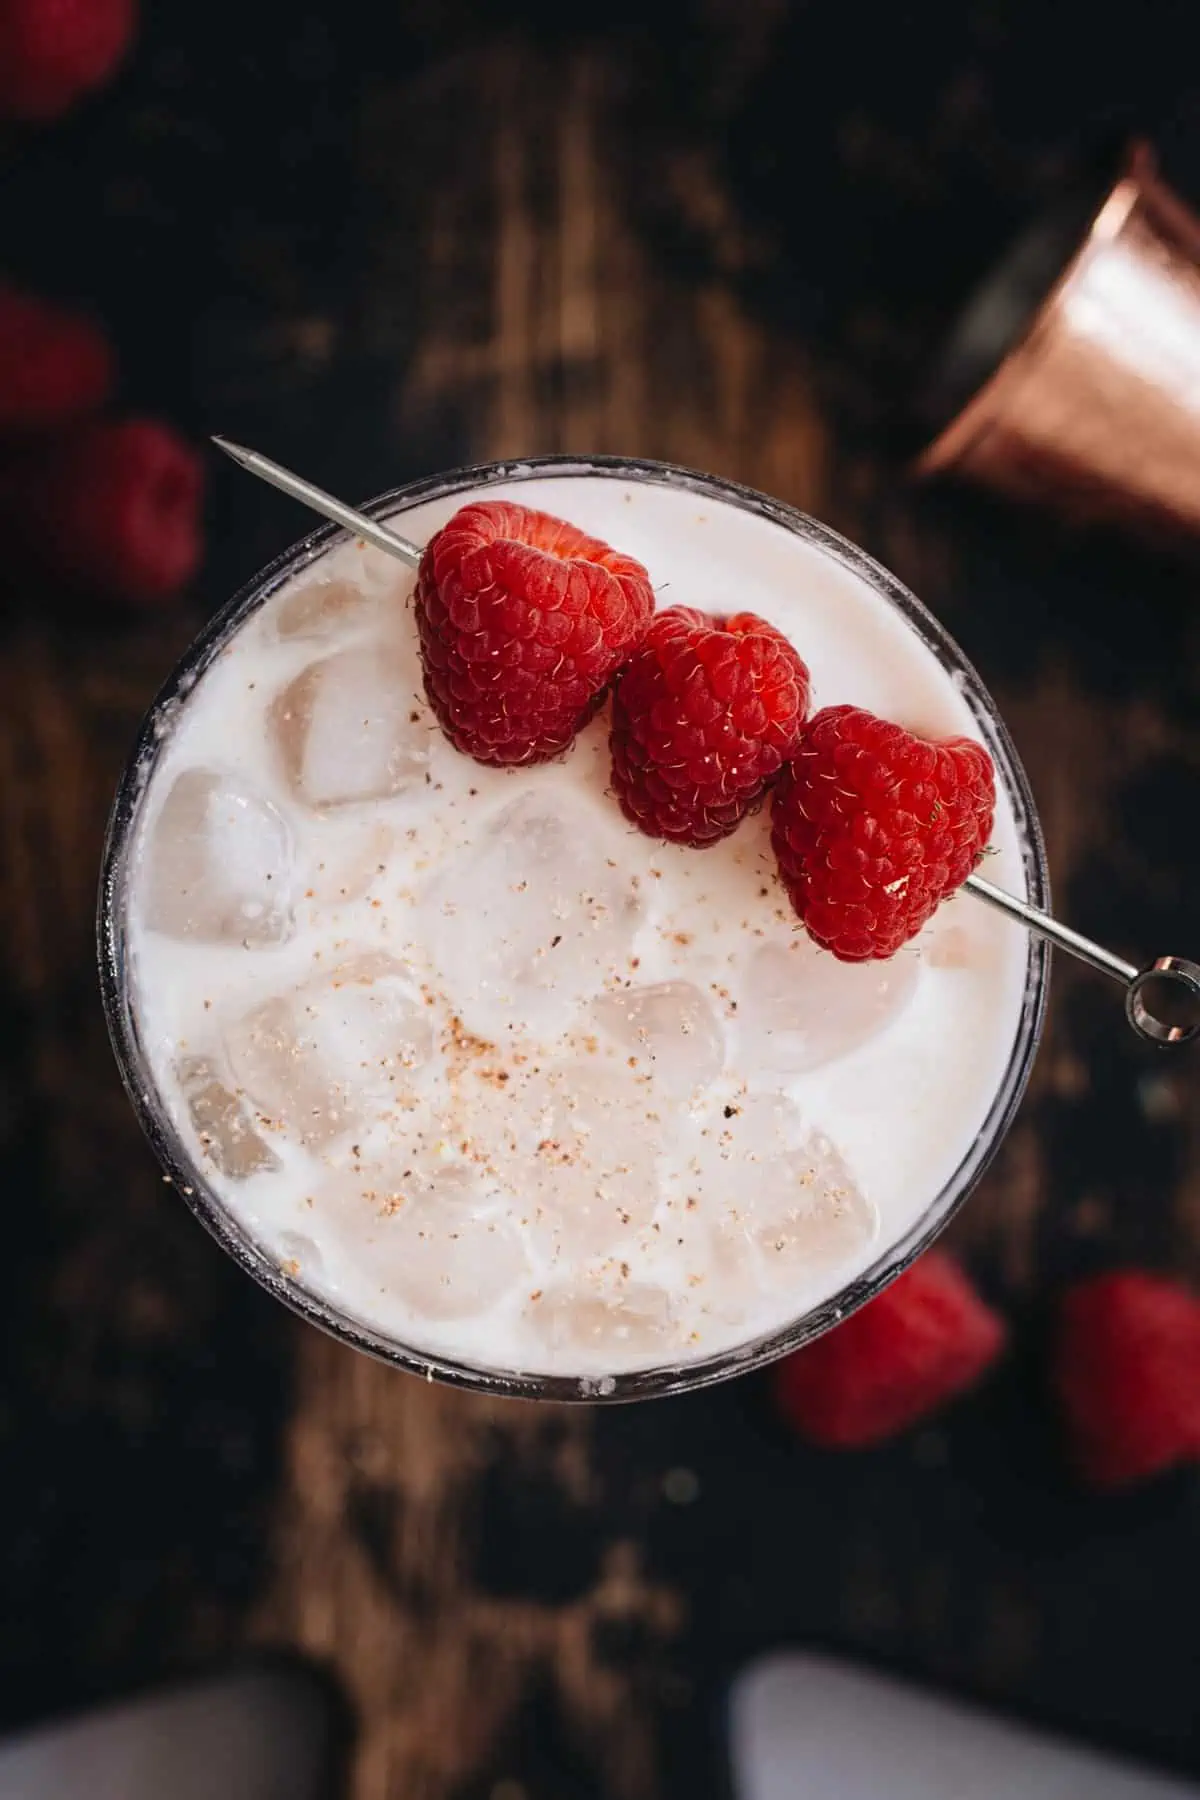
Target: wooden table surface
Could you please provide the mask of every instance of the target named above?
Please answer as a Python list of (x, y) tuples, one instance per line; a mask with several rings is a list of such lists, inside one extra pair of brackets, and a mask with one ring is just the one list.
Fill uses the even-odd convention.
[[(227, 1262), (161, 1180), (120, 1092), (96, 999), (90, 919), (106, 807), (141, 711), (202, 618), (307, 521), (232, 469), (213, 467), (209, 561), (189, 603), (136, 624), (61, 619), (35, 590), (10, 593), (0, 640), (0, 1120), (5, 1152), (8, 1274), (0, 1429), (0, 1721), (12, 1725), (264, 1647), (300, 1651), (334, 1675), (356, 1715), (352, 1800), (641, 1800), (722, 1792), (721, 1693), (735, 1668), (772, 1644), (824, 1644), (1200, 1770), (1200, 1480), (1184, 1474), (1120, 1502), (1086, 1499), (1064, 1473), (1043, 1390), (1041, 1341), (1049, 1301), (1066, 1276), (1122, 1258), (1200, 1278), (1200, 1064), (1159, 1058), (1128, 1036), (1109, 985), (1060, 965), (1044, 1048), (1016, 1129), (952, 1235), (984, 1287), (1013, 1317), (1014, 1355), (985, 1393), (885, 1452), (837, 1458), (802, 1449), (775, 1428), (755, 1379), (678, 1401), (600, 1412), (490, 1402), (395, 1375), (296, 1323)], [(1125, 953), (1197, 952), (1200, 589), (1183, 567), (951, 493), (915, 493), (903, 478), (890, 404), (966, 268), (1077, 160), (1092, 129), (1145, 116), (1169, 133), (1180, 99), (1141, 42), (1106, 46), (1080, 36), (1086, 8), (931, 4), (922, 37), (882, 7), (584, 6), (566, 29), (548, 8), (456, 5), (243, 7), (155, 8), (133, 68), (111, 93), (58, 130), (0, 142), (0, 262), (13, 274), (91, 298), (118, 335), (130, 404), (254, 443), (353, 498), (462, 461), (570, 449), (666, 458), (740, 479), (817, 514), (863, 543), (932, 605), (983, 669), (1027, 763), (1047, 830), (1059, 909)], [(1162, 42), (1184, 8), (1148, 14)]]

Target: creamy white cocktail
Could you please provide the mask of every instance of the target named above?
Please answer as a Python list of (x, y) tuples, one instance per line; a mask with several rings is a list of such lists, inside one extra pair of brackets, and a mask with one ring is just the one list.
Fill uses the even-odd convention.
[[(628, 825), (608, 792), (607, 710), (591, 721), (562, 760), (524, 769), (484, 768), (455, 750), (435, 725), (423, 695), (410, 572), (385, 553), (339, 536), (304, 552), (224, 625), (157, 719), (127, 784), (110, 870), (106, 922), (126, 1071), (168, 1159), (207, 1217), (284, 1296), (369, 1346), (439, 1372), (557, 1377), (604, 1394), (638, 1371), (718, 1373), (862, 1294), (862, 1277), (896, 1266), (968, 1186), (1015, 1103), (1040, 1018), (1041, 957), (1011, 923), (963, 895), (943, 905), (918, 939), (887, 962), (841, 964), (806, 938), (777, 879), (765, 811), (702, 852), (651, 840)], [(565, 518), (646, 564), (660, 604), (758, 613), (789, 636), (811, 671), (814, 707), (851, 701), (934, 739), (961, 733), (986, 741), (999, 766), (990, 876), (1018, 894), (1040, 881), (1036, 834), (1020, 775), (969, 670), (883, 572), (819, 527), (742, 492), (649, 466), (548, 465), (401, 505), (403, 533), (422, 543), (469, 497), (506, 495)]]

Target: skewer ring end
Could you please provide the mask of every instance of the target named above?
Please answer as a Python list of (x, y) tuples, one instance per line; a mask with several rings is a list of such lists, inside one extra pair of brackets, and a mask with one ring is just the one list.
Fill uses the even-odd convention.
[[(1129, 984), (1126, 996), (1126, 1014), (1131, 1025), (1139, 1035), (1159, 1045), (1172, 1046), (1190, 1041), (1200, 1033), (1200, 965), (1183, 958), (1164, 955), (1136, 975)], [(1190, 998), (1190, 1020), (1185, 1023), (1170, 1023), (1159, 1017), (1151, 1002), (1156, 990), (1161, 1000), (1166, 985), (1181, 991)]]

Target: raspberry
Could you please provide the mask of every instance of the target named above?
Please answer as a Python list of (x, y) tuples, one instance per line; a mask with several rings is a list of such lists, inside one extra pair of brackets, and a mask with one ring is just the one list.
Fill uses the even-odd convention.
[(809, 702), (809, 671), (784, 636), (749, 612), (722, 619), (679, 606), (657, 614), (616, 684), (611, 738), (613, 786), (625, 816), (649, 835), (697, 847), (709, 846), (733, 830), (796, 748)]
[(895, 1436), (977, 1382), (1000, 1355), (1007, 1335), (1002, 1320), (983, 1302), (961, 1270), (948, 1256), (933, 1250), (844, 1323), (778, 1364), (773, 1372), (777, 1403), (783, 1415), (806, 1440), (827, 1447), (866, 1447)]
[(137, 604), (162, 598), (186, 583), (201, 556), (200, 511), (204, 472), (198, 455), (167, 426), (149, 420), (132, 419), (83, 425), (11, 467), (0, 493), (0, 507), (28, 560), (74, 585)]
[(416, 591), (416, 612), (428, 699), (441, 725), (457, 748), (481, 762), (499, 765), (541, 762), (563, 752), (601, 703), (606, 686), (643, 631), (654, 609), (653, 589), (642, 565), (560, 519), (509, 501), (481, 501), (463, 506), (431, 540), (422, 555)]
[(17, 433), (56, 427), (99, 408), (109, 396), (115, 379), (115, 359), (106, 338), (89, 319), (0, 283), (0, 432)]
[(120, 63), (134, 32), (135, 0), (0, 0), (0, 114), (31, 122), (49, 120), (66, 111), (80, 96), (108, 81)]
[(1061, 1301), (1053, 1350), (1053, 1382), (1065, 1419), (1076, 1463), (1084, 1478), (1097, 1488), (1110, 1489), (1144, 1480), (1182, 1462), (1200, 1458), (1200, 1301), (1174, 1283), (1137, 1270), (1120, 1270), (1086, 1280), (1070, 1289)]
[(855, 707), (837, 706), (818, 712), (805, 728), (799, 749), (774, 791), (772, 840), (780, 873), (795, 908), (812, 938), (844, 962), (888, 958), (920, 931), (942, 900), (954, 892), (979, 863), (992, 829), (996, 789), (992, 761), (981, 745), (961, 737), (933, 744)]

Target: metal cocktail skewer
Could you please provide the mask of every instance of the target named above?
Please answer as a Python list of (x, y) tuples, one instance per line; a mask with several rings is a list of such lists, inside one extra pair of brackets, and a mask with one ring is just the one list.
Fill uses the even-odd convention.
[(379, 548), (398, 557), (414, 569), (418, 567), (422, 552), (420, 547), (261, 454), (214, 434), (212, 442), (239, 465), (274, 487)]
[(1200, 1030), (1200, 1015), (1187, 1024), (1171, 1024), (1158, 1017), (1149, 1003), (1146, 991), (1160, 984), (1182, 989), (1192, 1000), (1192, 1011), (1200, 1014), (1200, 965), (1183, 958), (1162, 955), (1142, 970), (1024, 901), (973, 873), (963, 884), (974, 896), (1022, 923), (1035, 934), (1098, 971), (1122, 983), (1125, 988), (1125, 1011), (1130, 1024), (1141, 1036), (1161, 1045), (1176, 1045), (1193, 1039)]
[[(1160, 1045), (1178, 1045), (1200, 1034), (1200, 965), (1183, 958), (1162, 956), (1142, 970), (977, 874), (971, 874), (963, 885), (978, 899), (1008, 915), (1046, 941), (1124, 985), (1126, 1016), (1138, 1034)], [(422, 548), (259, 453), (215, 435), (213, 442), (240, 466), (347, 530), (416, 568), (421, 559)], [(1147, 993), (1157, 985), (1171, 986), (1189, 996), (1197, 1017), (1187, 1024), (1168, 1024), (1153, 1011)]]

